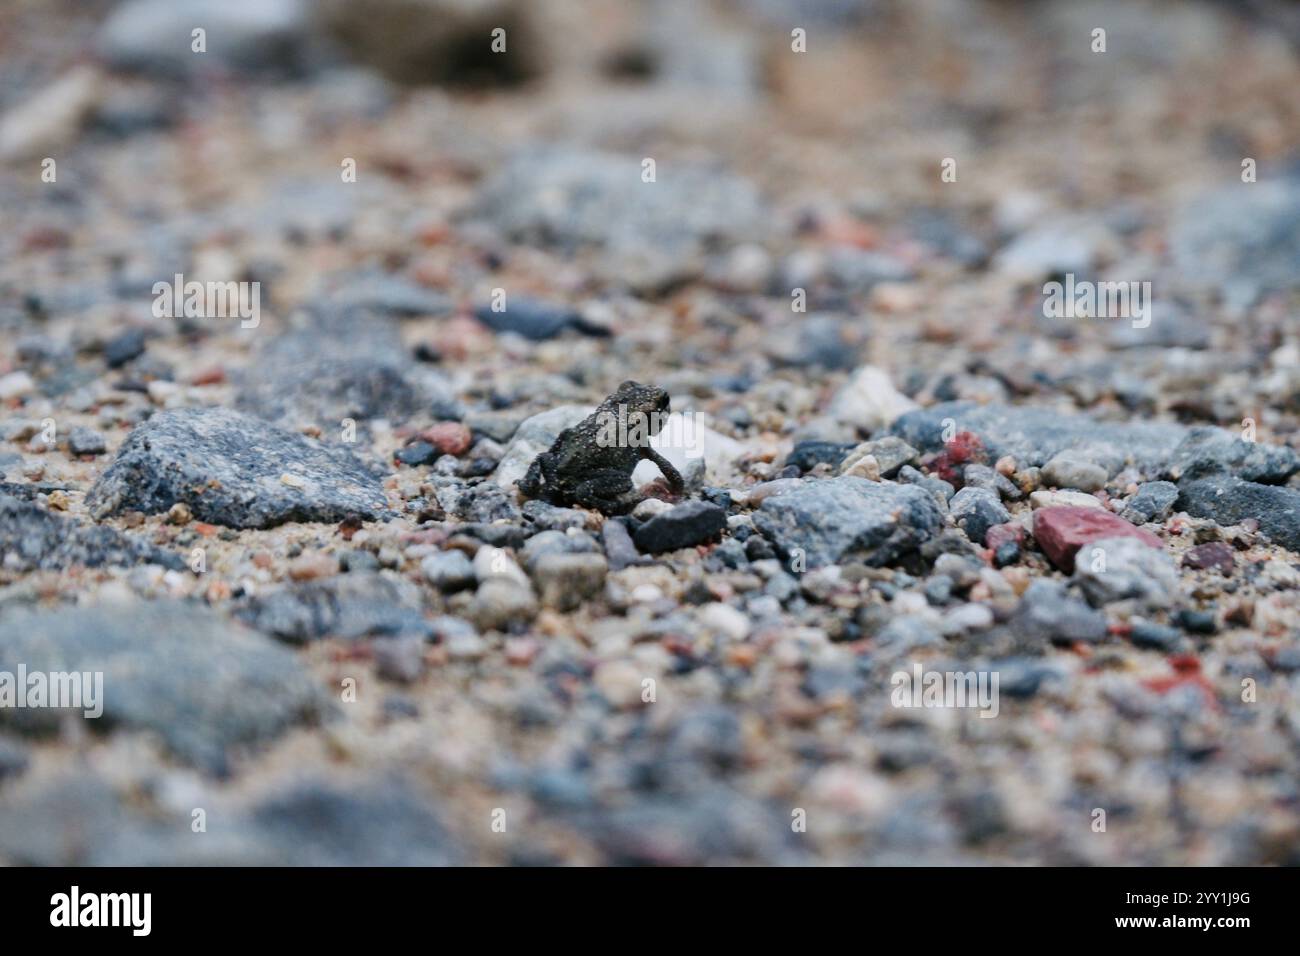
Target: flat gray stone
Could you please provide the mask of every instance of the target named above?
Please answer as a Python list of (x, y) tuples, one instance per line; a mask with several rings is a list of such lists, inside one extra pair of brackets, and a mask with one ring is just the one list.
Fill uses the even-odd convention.
[[(93, 729), (122, 728), (155, 732), (174, 757), (214, 773), (224, 773), (232, 750), (268, 743), (296, 724), (313, 723), (325, 714), (329, 701), (293, 653), (243, 629), (201, 605), (169, 601), (12, 612), (0, 624), (0, 660), (26, 665), (28, 673), (57, 671), (102, 672), (103, 716), (85, 721)], [(24, 732), (46, 732), (56, 727), (63, 710), (0, 708), (0, 721), (9, 721)]]
[(419, 590), (413, 583), (393, 574), (381, 572), (352, 572), (323, 579), (298, 583), (260, 594), (250, 599), (236, 612), (236, 616), (254, 629), (288, 643), (300, 644), (328, 637), (353, 640), (368, 636), (423, 635), (429, 631), (423, 619)]
[(1224, 526), (1230, 526), (1248, 518), (1257, 518), (1261, 530), (1276, 543), (1294, 552), (1300, 552), (1300, 490), (1254, 483), (1228, 476), (1215, 476), (1187, 483), (1181, 489), (1176, 507), (1195, 517), (1209, 518)]
[(175, 570), (182, 570), (186, 565), (180, 555), (165, 551), (139, 539), (106, 527), (84, 526), (69, 518), (58, 517), (34, 502), (0, 494), (0, 567), (10, 571), (65, 570), (75, 567), (132, 566), (140, 564), (154, 564)]
[(943, 526), (943, 514), (931, 493), (918, 486), (880, 482), (850, 476), (811, 481), (766, 499), (753, 516), (755, 524), (788, 558), (801, 549), (808, 569), (853, 559), (877, 566), (889, 563), (920, 546), (938, 533)]
[(1006, 454), (1014, 457), (1019, 467), (1041, 467), (1057, 455), (1068, 451), (1069, 457), (1098, 464), (1112, 476), (1127, 465), (1134, 465), (1150, 477), (1166, 477), (1187, 469), (1199, 474), (1218, 472), (1248, 475), (1279, 482), (1300, 468), (1300, 458), (1289, 448), (1244, 442), (1233, 433), (1213, 427), (1190, 428), (1173, 423), (1099, 422), (1085, 415), (1064, 413), (1048, 408), (1029, 406), (981, 405), (958, 400), (904, 413), (895, 421), (889, 430), (922, 451), (938, 451), (944, 447), (945, 422), (950, 419), (956, 431), (970, 431), (979, 437), (989, 463)]
[(160, 412), (131, 431), (115, 459), (88, 493), (87, 503), (95, 519), (134, 510), (149, 514), (164, 512), (177, 503), (185, 503), (198, 520), (238, 528), (265, 528), (291, 521), (337, 522), (352, 515), (371, 520), (386, 514), (386, 500), (379, 479), (345, 448), (327, 447), (263, 421), (224, 408), (191, 408)]

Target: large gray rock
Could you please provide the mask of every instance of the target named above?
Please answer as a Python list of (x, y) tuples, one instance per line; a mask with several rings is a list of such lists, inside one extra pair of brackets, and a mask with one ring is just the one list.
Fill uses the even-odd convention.
[(1217, 474), (1229, 474), (1247, 481), (1274, 484), (1283, 482), (1300, 468), (1300, 457), (1292, 448), (1245, 441), (1228, 431), (1216, 427), (1204, 426), (1189, 429), (1183, 441), (1174, 449), (1165, 471), (1168, 476), (1182, 482)]
[(937, 534), (943, 525), (943, 514), (931, 494), (918, 486), (871, 481), (851, 476), (805, 482), (800, 486), (766, 499), (753, 517), (756, 526), (788, 557), (802, 550), (808, 569), (855, 559), (876, 566), (886, 564), (912, 551)]
[[(113, 66), (147, 72), (175, 75), (198, 73), (215, 66), (282, 73), (292, 72), (305, 64), (307, 51), (306, 20), (308, 4), (301, 0), (130, 0), (114, 9), (105, 22), (98, 39), (99, 53)], [(192, 31), (198, 27), (206, 31), (206, 52), (193, 51)]]
[(1161, 549), (1152, 547), (1139, 538), (1127, 537), (1101, 538), (1088, 541), (1075, 556), (1074, 578), (1091, 604), (1098, 607), (1121, 600), (1134, 600), (1151, 610), (1171, 607), (1179, 598), (1178, 573), (1170, 556)]
[(252, 366), (239, 376), (238, 408), (270, 421), (294, 425), (307, 424), (319, 427), (326, 437), (340, 436), (345, 418), (360, 423), (379, 418), (399, 422), (429, 408), (431, 399), (448, 400), (449, 394), (432, 395), (424, 387), (430, 376), (421, 374), (402, 345), (396, 324), (360, 308), (319, 313), (274, 339), (257, 356)]
[[(292, 726), (321, 718), (329, 702), (294, 655), (199, 605), (175, 602), (145, 602), (130, 604), (11, 613), (0, 624), (0, 660), (23, 663), (28, 672), (102, 672), (102, 716), (86, 723), (106, 729), (117, 726), (154, 732), (177, 758), (212, 772), (224, 772), (231, 750), (270, 742)], [(10, 720), (24, 731), (46, 731), (56, 726), (61, 710), (0, 708), (0, 720)]]
[(1063, 413), (1052, 409), (1032, 406), (979, 405), (961, 401), (944, 403), (901, 415), (889, 430), (925, 452), (943, 449), (945, 424), (950, 419), (956, 431), (970, 431), (979, 437), (989, 462), (1007, 454), (1015, 458), (1019, 466), (1042, 466), (1062, 452), (1105, 468), (1110, 476), (1127, 465), (1134, 465), (1151, 477), (1172, 475), (1189, 470), (1199, 475), (1213, 472), (1238, 473), (1269, 481), (1281, 481), (1300, 468), (1300, 458), (1289, 448), (1245, 442), (1228, 431), (1211, 427), (1188, 428), (1179, 424), (1137, 422), (1115, 423), (1097, 421), (1085, 415)]
[(198, 520), (239, 528), (264, 528), (291, 521), (335, 522), (351, 516), (373, 519), (385, 514), (386, 500), (379, 479), (346, 449), (325, 447), (269, 423), (223, 408), (191, 408), (161, 412), (131, 431), (114, 461), (90, 490), (86, 501), (95, 519), (132, 510), (151, 514), (164, 512), (177, 503), (184, 503)]
[(64, 570), (74, 567), (129, 566), (144, 563), (155, 564), (176, 570), (184, 568), (184, 561), (179, 555), (162, 550), (144, 541), (105, 527), (83, 527), (72, 520), (58, 517), (33, 502), (0, 494), (0, 568), (11, 571)]
[(696, 275), (702, 266), (707, 248), (716, 242), (762, 235), (768, 223), (758, 192), (749, 182), (720, 170), (659, 159), (655, 182), (642, 182), (642, 157), (553, 147), (521, 153), (486, 183), (478, 213), (515, 241), (554, 247), (567, 253), (590, 247), (605, 250), (604, 264), (610, 275), (639, 286), (657, 286)]
[(201, 796), (211, 824), (207, 833), (193, 834), (189, 814), (171, 802), (150, 799), (151, 793), (132, 793), (122, 784), (93, 772), (64, 773), (8, 789), (0, 797), (0, 860), (26, 865), (149, 866), (445, 866), (464, 862), (464, 851), (449, 831), (436, 805), (402, 777), (386, 777), (360, 785), (306, 778), (248, 803), (231, 801), (224, 794), (205, 788)]
[(327, 637), (351, 640), (368, 636), (410, 634), (425, 636), (429, 629), (423, 619), (419, 590), (414, 584), (398, 576), (379, 572), (354, 572), (320, 580), (302, 582), (254, 596), (238, 610), (237, 616), (255, 629), (289, 643), (300, 644)]
[(1190, 282), (1228, 285), (1245, 283), (1257, 289), (1294, 289), (1300, 281), (1295, 264), (1300, 260), (1300, 180), (1269, 180), (1265, 177), (1256, 183), (1237, 183), (1187, 203), (1176, 216), (1170, 228), (1170, 250), (1177, 269)]
[(1276, 543), (1292, 551), (1300, 552), (1300, 491), (1289, 488), (1259, 484), (1228, 476), (1214, 476), (1191, 482), (1183, 486), (1176, 507), (1192, 516), (1212, 519), (1222, 525), (1232, 525), (1248, 518), (1258, 519), (1261, 530)]

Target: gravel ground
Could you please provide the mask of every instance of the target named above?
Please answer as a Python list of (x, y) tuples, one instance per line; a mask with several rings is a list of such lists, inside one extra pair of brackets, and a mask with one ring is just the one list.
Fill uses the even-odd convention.
[[(451, 0), (298, 3), (288, 0), (15, 1), (0, 13), (0, 862), (12, 864), (1300, 864), (1300, 99), (1300, 16), (1294, 3), (1111, 2)], [(524, 494), (516, 484), (548, 449), (586, 478), (580, 424), (627, 379), (665, 390), (673, 413), (653, 443), (682, 479), (681, 491), (651, 460), (626, 460), (642, 500), (624, 515)], [(101, 714), (5, 703), (19, 671), (102, 674)], [(1050, 311), (1052, 284), (1146, 295), (1129, 310)], [(931, 676), (970, 675), (973, 700), (923, 694)]]

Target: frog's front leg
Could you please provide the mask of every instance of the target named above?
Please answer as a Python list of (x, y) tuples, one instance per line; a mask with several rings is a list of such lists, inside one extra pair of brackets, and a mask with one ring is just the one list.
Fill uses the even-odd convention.
[(617, 469), (607, 469), (594, 472), (575, 487), (571, 496), (574, 503), (596, 509), (607, 515), (625, 514), (637, 505), (643, 498), (634, 488), (630, 475)]
[(543, 496), (548, 490), (555, 488), (554, 457), (550, 452), (541, 452), (530, 465), (525, 476), (516, 483), (519, 488), (527, 497), (535, 498)]
[(685, 489), (685, 483), (683, 478), (676, 468), (653, 448), (649, 446), (640, 446), (638, 450), (641, 458), (651, 461), (659, 468), (674, 494), (681, 495)]

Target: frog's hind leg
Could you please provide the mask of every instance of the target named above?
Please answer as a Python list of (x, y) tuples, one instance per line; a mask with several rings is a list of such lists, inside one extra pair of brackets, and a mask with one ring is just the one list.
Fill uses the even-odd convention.
[(660, 470), (675, 495), (681, 495), (685, 489), (685, 482), (679, 471), (668, 461), (654, 449), (648, 446), (641, 446), (639, 450), (640, 457), (653, 462)]
[(527, 497), (539, 497), (549, 483), (547, 473), (550, 469), (546, 467), (549, 463), (549, 455), (544, 452), (536, 457), (530, 465), (524, 477), (516, 482), (517, 486)]
[(607, 515), (625, 514), (633, 509), (643, 498), (635, 489), (629, 475), (619, 470), (612, 469), (595, 472), (576, 487), (571, 497), (574, 503), (596, 509)]

